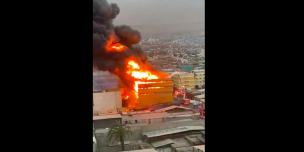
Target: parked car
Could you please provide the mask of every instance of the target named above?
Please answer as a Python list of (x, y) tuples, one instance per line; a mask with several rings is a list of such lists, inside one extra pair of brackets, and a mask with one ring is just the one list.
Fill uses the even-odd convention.
[(189, 105), (190, 103), (190, 99), (183, 99), (183, 100), (182, 104)]

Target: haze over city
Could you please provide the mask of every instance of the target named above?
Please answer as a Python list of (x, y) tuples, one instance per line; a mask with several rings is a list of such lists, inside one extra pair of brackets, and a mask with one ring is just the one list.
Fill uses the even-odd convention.
[(109, 3), (117, 3), (120, 9), (119, 15), (115, 18), (114, 23), (116, 25), (121, 25), (125, 24), (130, 26), (140, 32), (142, 36), (158, 36), (172, 34), (178, 34), (191, 33), (204, 32), (205, 28), (205, 0), (108, 0)]
[(93, 152), (205, 152), (205, 24), (205, 0), (93, 0), (93, 128)]

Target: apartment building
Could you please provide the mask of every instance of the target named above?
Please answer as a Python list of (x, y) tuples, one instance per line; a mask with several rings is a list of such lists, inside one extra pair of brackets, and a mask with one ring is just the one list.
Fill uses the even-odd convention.
[(179, 72), (175, 74), (171, 77), (175, 88), (179, 90), (182, 90), (184, 86), (185, 89), (191, 89), (195, 88), (195, 84), (194, 73), (183, 72)]
[(195, 82), (195, 86), (196, 86), (200, 88), (205, 85), (205, 69), (200, 69), (196, 70), (193, 70), (192, 72), (194, 75)]

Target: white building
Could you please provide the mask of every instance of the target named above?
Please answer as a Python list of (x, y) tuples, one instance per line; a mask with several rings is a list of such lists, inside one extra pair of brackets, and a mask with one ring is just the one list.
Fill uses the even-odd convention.
[(96, 113), (101, 113), (105, 114), (110, 113), (117, 113), (117, 109), (121, 109), (122, 108), (121, 93), (120, 91), (115, 91), (117, 92), (105, 92), (93, 93), (93, 104), (94, 104), (93, 108), (93, 112)]

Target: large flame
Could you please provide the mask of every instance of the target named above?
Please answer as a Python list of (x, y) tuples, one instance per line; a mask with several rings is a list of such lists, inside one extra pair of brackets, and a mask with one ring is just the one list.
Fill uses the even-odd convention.
[(158, 79), (158, 76), (157, 76), (153, 74), (149, 71), (142, 70), (139, 65), (135, 62), (131, 60), (131, 61), (128, 62), (128, 67), (127, 65), (128, 69), (127, 74), (131, 75), (133, 78), (138, 79), (135, 82), (134, 88), (135, 92), (136, 98), (138, 98), (138, 84), (143, 84), (148, 83), (150, 82), (144, 82), (139, 80), (145, 80)]
[(116, 44), (111, 44), (106, 46), (106, 50), (108, 51), (112, 51), (121, 52), (125, 50), (126, 48), (127, 47), (119, 43), (114, 43)]

